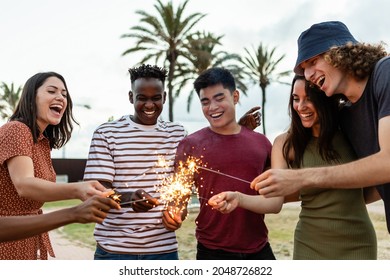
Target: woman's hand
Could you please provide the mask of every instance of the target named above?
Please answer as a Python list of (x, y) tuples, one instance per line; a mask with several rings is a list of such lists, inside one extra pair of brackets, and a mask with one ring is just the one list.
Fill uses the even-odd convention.
[(208, 204), (213, 207), (212, 208), (221, 212), (222, 213), (226, 214), (231, 212), (237, 208), (239, 206), (240, 198), (239, 192), (233, 192), (229, 191), (227, 192), (222, 192), (216, 195), (215, 195), (209, 199)]

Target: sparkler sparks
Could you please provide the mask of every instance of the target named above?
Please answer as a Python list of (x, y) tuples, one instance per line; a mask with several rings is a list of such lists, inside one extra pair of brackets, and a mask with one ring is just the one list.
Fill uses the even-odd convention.
[(119, 204), (120, 204), (121, 200), (121, 194), (118, 193), (114, 190), (113, 189), (114, 193), (110, 194), (108, 197), (112, 199)]
[[(177, 213), (184, 210), (191, 197), (192, 192), (193, 194), (194, 175), (200, 169), (202, 169), (210, 172), (246, 183), (250, 184), (251, 182), (225, 173), (208, 168), (202, 165), (201, 159), (189, 156), (185, 162), (179, 162), (178, 167), (173, 175), (169, 176), (165, 176), (161, 178), (161, 183), (156, 186), (155, 185), (156, 191), (160, 193), (159, 203), (164, 205), (167, 210), (169, 205), (173, 205), (177, 208), (174, 211), (172, 207), (168, 208), (172, 217)], [(137, 177), (143, 175), (148, 171), (154, 168), (161, 168), (168, 171), (170, 167), (164, 156), (159, 155), (155, 166), (147, 169), (142, 174), (135, 176)], [(121, 194), (116, 192), (108, 196), (121, 205), (129, 205), (138, 202), (147, 201), (146, 198), (121, 203)], [(206, 198), (202, 197), (198, 197), (198, 199), (209, 200)], [(165, 171), (161, 173), (165, 174)]]
[[(182, 212), (185, 208), (192, 194), (194, 173), (197, 172), (197, 165), (198, 159), (192, 157), (188, 157), (185, 163), (181, 161), (178, 165), (176, 172), (171, 176), (163, 178), (160, 184), (156, 188), (160, 195), (160, 201), (165, 204), (165, 207), (169, 210), (172, 217), (177, 213)], [(177, 208), (167, 207), (170, 205), (173, 205)]]
[[(199, 169), (202, 169), (223, 176), (249, 184), (252, 183), (251, 182), (238, 177), (234, 176), (218, 171), (203, 166), (200, 159), (193, 157), (188, 157), (186, 162), (179, 162), (178, 167), (175, 174), (171, 176), (163, 178), (161, 184), (157, 186), (157, 190), (160, 194), (160, 200), (166, 207), (166, 209), (168, 205), (176, 205), (176, 212), (170, 212), (171, 216), (174, 216), (174, 214), (184, 210), (193, 192), (194, 174), (199, 172)], [(206, 198), (202, 197), (198, 197), (198, 199), (209, 200)]]
[(155, 173), (158, 174), (161, 172), (161, 173), (165, 173), (170, 168), (170, 164), (169, 161), (167, 161), (163, 155), (158, 155), (157, 157), (157, 161), (155, 165), (144, 170), (133, 178), (131, 180), (136, 181), (139, 177), (147, 175), (146, 174), (146, 173), (154, 169), (156, 169)]

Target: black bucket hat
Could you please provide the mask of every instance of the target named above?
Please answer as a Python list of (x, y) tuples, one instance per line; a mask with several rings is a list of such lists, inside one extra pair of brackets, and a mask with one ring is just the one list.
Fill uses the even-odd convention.
[(294, 72), (299, 75), (303, 75), (304, 72), (300, 65), (303, 62), (318, 55), (327, 51), (332, 47), (337, 46), (342, 46), (348, 43), (356, 44), (358, 42), (352, 35), (345, 24), (339, 21), (329, 21), (312, 25), (310, 28), (301, 33), (297, 41), (298, 43), (298, 55), (296, 63), (294, 68)]

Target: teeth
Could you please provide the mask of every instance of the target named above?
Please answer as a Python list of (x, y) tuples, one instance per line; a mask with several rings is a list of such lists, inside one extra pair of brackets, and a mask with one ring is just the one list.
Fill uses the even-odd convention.
[(143, 112), (147, 115), (152, 115), (156, 112), (154, 111), (145, 111)]
[(49, 107), (51, 108), (50, 109), (57, 111), (55, 112), (60, 112), (61, 111), (63, 107), (59, 105), (53, 105)]
[(303, 113), (299, 114), (304, 118), (308, 118), (312, 116), (312, 113), (302, 114)]
[(221, 116), (223, 114), (221, 113), (218, 113), (216, 114), (209, 115), (213, 118), (217, 118)]
[(323, 85), (325, 78), (323, 75), (322, 77), (321, 77), (318, 79), (316, 84), (320, 87)]

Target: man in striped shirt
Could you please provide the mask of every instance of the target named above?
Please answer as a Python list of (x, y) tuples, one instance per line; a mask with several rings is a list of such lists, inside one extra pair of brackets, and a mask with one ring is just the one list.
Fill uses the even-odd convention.
[[(175, 153), (179, 142), (186, 136), (186, 131), (182, 125), (159, 119), (166, 97), (164, 89), (164, 84), (167, 73), (165, 69), (149, 65), (141, 65), (140, 67), (129, 69), (131, 81), (131, 89), (129, 96), (130, 103), (134, 105), (134, 114), (124, 116), (117, 120), (100, 125), (94, 132), (84, 176), (84, 180), (99, 180), (103, 185), (125, 195), (134, 194), (131, 199), (135, 200), (139, 197), (146, 197), (148, 201), (132, 203), (132, 207), (123, 206), (120, 210), (112, 209), (102, 224), (96, 224), (94, 234), (97, 244), (95, 259), (102, 260), (145, 260), (178, 259), (178, 245), (175, 233), (172, 229), (166, 229), (163, 223), (163, 216), (164, 206), (158, 204), (159, 194), (155, 188), (163, 177), (171, 175), (173, 171)], [(166, 164), (162, 167), (157, 164), (162, 156)]]

